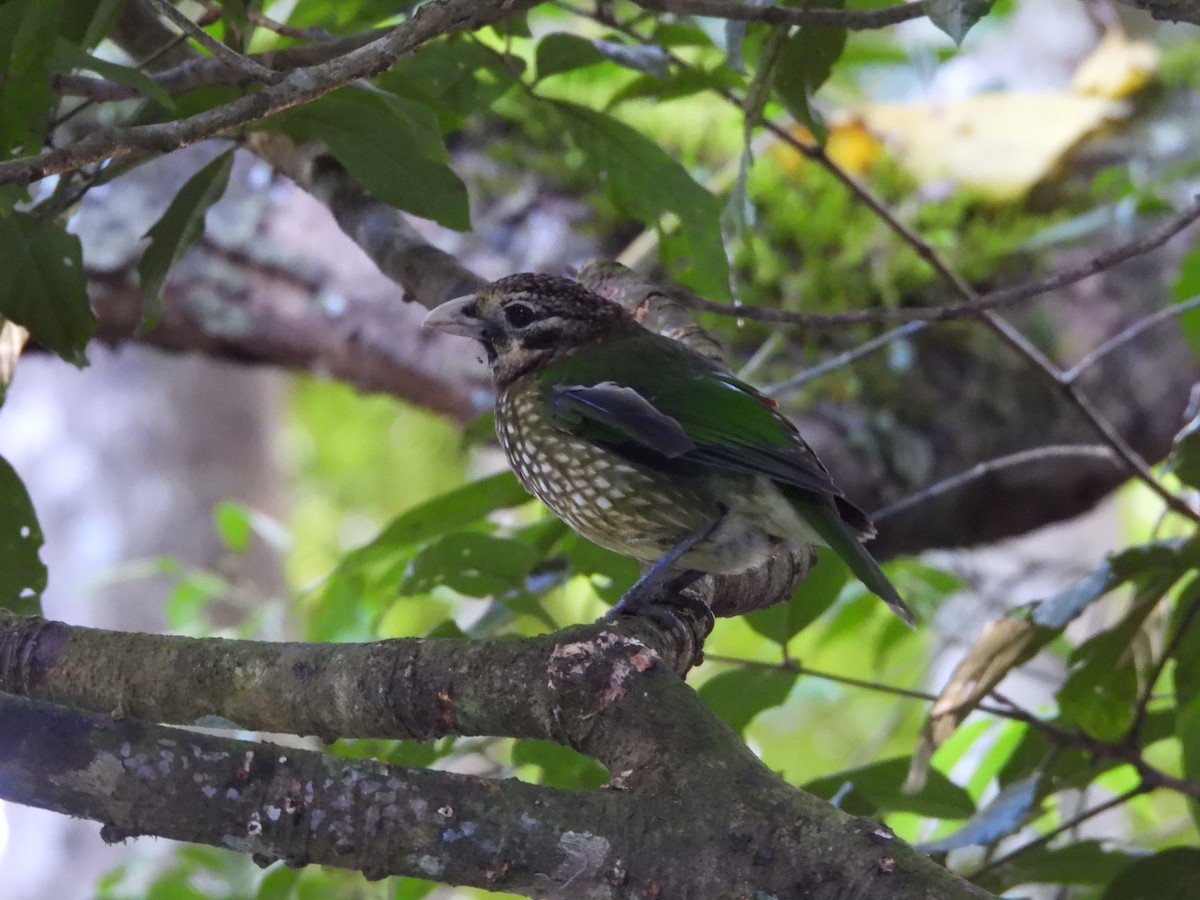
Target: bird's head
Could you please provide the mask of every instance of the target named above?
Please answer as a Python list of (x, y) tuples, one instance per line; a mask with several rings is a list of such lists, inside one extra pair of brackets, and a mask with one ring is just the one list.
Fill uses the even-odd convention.
[(483, 345), (497, 386), (502, 388), (516, 378), (589, 345), (634, 333), (640, 329), (632, 315), (619, 306), (570, 279), (550, 275), (525, 273), (510, 276), (488, 284), (472, 294), (452, 300), (433, 309), (422, 322), (425, 327), (476, 339)]

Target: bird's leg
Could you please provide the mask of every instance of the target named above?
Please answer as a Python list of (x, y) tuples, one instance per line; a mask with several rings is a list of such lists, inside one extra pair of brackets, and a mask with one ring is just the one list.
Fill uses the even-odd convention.
[(685, 554), (698, 544), (712, 536), (724, 520), (728, 510), (723, 504), (718, 514), (698, 531), (686, 537), (673, 546), (640, 577), (623, 595), (600, 621), (611, 621), (621, 615), (635, 614), (655, 597), (662, 586), (677, 591), (697, 580), (704, 573), (693, 570), (688, 570), (673, 577), (668, 577), (671, 569)]

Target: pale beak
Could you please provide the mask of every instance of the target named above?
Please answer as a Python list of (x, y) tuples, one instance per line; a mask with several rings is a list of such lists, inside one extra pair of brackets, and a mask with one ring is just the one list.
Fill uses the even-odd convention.
[(423, 327), (431, 328), (451, 334), (477, 339), (481, 338), (485, 325), (478, 315), (476, 305), (477, 297), (472, 293), (439, 305), (428, 313), (422, 323)]

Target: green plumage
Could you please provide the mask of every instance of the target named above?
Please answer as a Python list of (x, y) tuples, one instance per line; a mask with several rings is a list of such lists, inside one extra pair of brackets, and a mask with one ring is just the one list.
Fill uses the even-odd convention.
[(874, 535), (868, 517), (846, 500), (816, 456), (774, 402), (682, 344), (644, 330), (623, 309), (565, 279), (520, 274), (432, 312), (426, 324), (478, 338), (485, 346), (497, 385), (497, 434), (520, 481), (572, 527), (598, 544), (651, 563), (682, 543), (703, 534), (672, 566), (673, 571), (735, 573), (756, 567), (774, 554), (805, 544), (827, 545), (842, 558), (861, 581), (911, 624), (912, 616), (861, 541)]

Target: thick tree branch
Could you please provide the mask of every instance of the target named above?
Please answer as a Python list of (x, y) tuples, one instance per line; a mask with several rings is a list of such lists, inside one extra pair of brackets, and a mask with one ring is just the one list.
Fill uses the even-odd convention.
[(1117, 0), (1123, 5), (1143, 10), (1156, 20), (1171, 22), (1187, 22), (1193, 24), (1200, 25), (1200, 6), (1192, 0)]
[(453, 256), (431, 245), (419, 235), (400, 211), (382, 202), (363, 189), (335, 159), (321, 152), (305, 152), (285, 136), (277, 133), (259, 133), (249, 138), (248, 147), (277, 170), (326, 205), (343, 231), (364, 251), (381, 272), (403, 288), (408, 299), (430, 308), (446, 300), (472, 292), (486, 281), (472, 272)]
[(739, 21), (758, 22), (774, 25), (790, 25), (868, 30), (886, 27), (926, 15), (927, 3), (923, 0), (868, 10), (841, 10), (806, 7), (762, 6), (730, 0), (635, 0), (636, 4), (652, 11), (682, 15), (705, 16)]
[[(673, 672), (687, 672), (703, 634), (701, 622), (685, 613), (688, 631), (665, 630), (637, 617), (613, 626), (582, 626), (547, 635), (514, 641), (400, 639), (363, 644), (275, 643), (127, 633), (69, 626), (0, 610), (0, 690), (92, 711), (117, 710), (143, 720), (192, 726), (213, 715), (244, 729), (336, 738), (400, 738), (427, 740), (454, 734), (550, 739), (591, 755), (618, 772), (629, 768), (641, 754), (633, 745), (650, 742), (671, 754), (687, 752), (683, 744), (668, 748), (647, 733), (625, 746), (592, 718), (628, 693), (639, 674), (657, 666)], [(644, 717), (681, 715), (679, 735), (708, 728), (698, 718), (710, 718), (681, 680), (671, 678), (666, 707), (645, 710)], [(671, 765), (670, 760), (643, 762), (657, 770)], [(520, 693), (512, 690), (514, 682), (526, 686)]]
[(536, 0), (494, 0), (488, 4), (475, 0), (433, 0), (419, 8), (413, 17), (376, 41), (325, 63), (292, 71), (282, 81), (219, 107), (166, 123), (98, 129), (68, 146), (0, 163), (0, 184), (29, 184), (52, 174), (72, 171), (86, 165), (138, 150), (169, 152), (320, 97), (355, 80), (383, 72), (401, 56), (435, 37), (491, 25), (536, 4)]
[(133, 340), (173, 353), (197, 352), (234, 362), (272, 365), (331, 377), (368, 392), (382, 392), (447, 415), (464, 424), (479, 416), (488, 402), (487, 394), (460, 380), (450, 378), (436, 365), (437, 343), (418, 329), (418, 318), (401, 304), (342, 296), (329, 303), (318, 302), (326, 286), (299, 282), (297, 274), (262, 266), (252, 259), (223, 259), (221, 251), (199, 247), (177, 267), (166, 288), (162, 312), (151, 329), (141, 331), (146, 302), (127, 271), (92, 273), (88, 294), (100, 321), (98, 339), (113, 346)]
[[(639, 815), (632, 798), (617, 792), (563, 792), (512, 781), (497, 783), (474, 777), (338, 758), (327, 754), (196, 733), (75, 710), (0, 693), (0, 798), (106, 823), (101, 835), (110, 843), (148, 834), (249, 853), (265, 863), (283, 859), (290, 865), (323, 864), (360, 870), (369, 877), (406, 875), (545, 897), (621, 895), (591, 891), (591, 883), (612, 875), (615, 864), (609, 844), (593, 865), (578, 865), (577, 852), (595, 848), (589, 840), (604, 823)], [(566, 886), (573, 883), (590, 893), (570, 894)], [(529, 828), (513, 828), (517, 821), (530, 822)]]
[[(360, 869), (370, 875), (409, 874), (547, 897), (705, 897), (804, 892), (813, 898), (963, 898), (983, 895), (893, 837), (890, 831), (795, 790), (769, 771), (669, 668), (684, 663), (690, 651), (644, 620), (584, 627), (515, 642), (404, 640), (343, 646), (207, 640), (102, 632), (0, 613), (0, 689), (42, 698), (37, 705), (0, 693), (0, 795), (108, 822), (112, 837), (144, 832), (221, 845), (294, 863), (321, 862)], [(325, 732), (326, 727), (426, 738), (441, 734), (503, 733), (556, 740), (602, 760), (616, 776), (607, 790), (574, 792), (333, 759), (320, 754), (230, 741), (75, 712), (48, 705), (50, 698), (90, 709), (119, 707), (126, 714), (176, 721), (215, 714), (248, 727)], [(56, 752), (47, 757), (44, 744), (52, 733)], [(512, 822), (532, 820), (537, 826), (513, 829)], [(201, 810), (196, 816), (179, 817), (179, 808)]]

